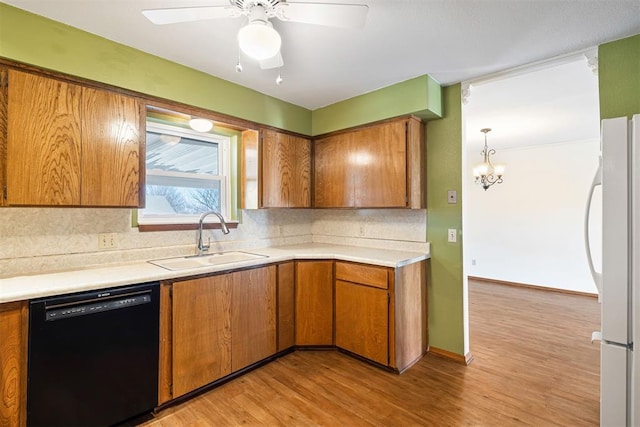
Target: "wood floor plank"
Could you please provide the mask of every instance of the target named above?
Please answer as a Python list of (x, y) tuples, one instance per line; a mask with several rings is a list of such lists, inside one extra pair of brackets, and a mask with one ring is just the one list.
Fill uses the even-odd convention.
[(444, 358), (428, 355), (402, 375), (392, 374), (335, 351), (297, 351), (186, 402), (164, 410), (143, 425), (148, 427), (205, 426), (497, 426), (597, 426), (599, 419), (599, 346), (590, 342), (591, 331), (599, 329), (599, 306), (595, 298), (480, 282), (470, 281), (469, 296), (471, 352), (475, 360), (467, 367)]

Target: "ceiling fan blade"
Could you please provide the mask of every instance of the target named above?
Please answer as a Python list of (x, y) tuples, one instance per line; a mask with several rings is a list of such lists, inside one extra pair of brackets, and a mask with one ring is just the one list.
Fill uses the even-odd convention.
[(141, 13), (153, 23), (159, 25), (178, 23), (221, 18), (235, 17), (240, 15), (239, 10), (233, 6), (207, 6), (203, 7), (193, 7), (175, 8), (155, 9), (143, 10)]
[(278, 5), (278, 11), (275, 15), (281, 20), (336, 27), (351, 28), (360, 28), (364, 26), (368, 10), (368, 6), (363, 4), (341, 4), (319, 3), (299, 3), (287, 1)]
[(259, 64), (260, 68), (264, 70), (282, 67), (284, 65), (282, 56), (280, 51), (278, 51), (278, 53), (274, 56), (270, 58), (265, 59), (259, 62)]

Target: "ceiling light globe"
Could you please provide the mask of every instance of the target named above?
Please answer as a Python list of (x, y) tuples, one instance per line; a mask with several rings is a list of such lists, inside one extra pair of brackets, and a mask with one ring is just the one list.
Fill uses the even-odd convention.
[(190, 127), (194, 130), (198, 132), (208, 132), (212, 129), (214, 125), (212, 121), (206, 119), (198, 118), (194, 118), (189, 121), (189, 123)]
[(240, 49), (248, 56), (258, 61), (271, 58), (279, 52), (281, 45), (281, 38), (277, 31), (272, 26), (271, 22), (255, 21), (241, 28), (238, 34), (238, 40)]

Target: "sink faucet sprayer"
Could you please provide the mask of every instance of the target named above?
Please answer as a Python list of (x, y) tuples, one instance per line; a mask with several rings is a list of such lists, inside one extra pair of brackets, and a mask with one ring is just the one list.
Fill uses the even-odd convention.
[(197, 250), (198, 248), (198, 255), (203, 255), (203, 253), (209, 250), (210, 246), (210, 238), (208, 244), (204, 246), (202, 237), (203, 231), (203, 222), (206, 217), (211, 214), (215, 215), (219, 218), (223, 234), (229, 234), (229, 230), (221, 214), (215, 210), (211, 210), (203, 213), (199, 218), (198, 239)]

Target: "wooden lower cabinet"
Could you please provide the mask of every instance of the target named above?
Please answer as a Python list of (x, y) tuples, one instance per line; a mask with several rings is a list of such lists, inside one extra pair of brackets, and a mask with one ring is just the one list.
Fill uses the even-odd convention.
[(336, 346), (384, 365), (389, 365), (389, 296), (387, 290), (336, 280), (335, 289), (335, 334)]
[(230, 273), (179, 281), (163, 285), (161, 293), (161, 340), (159, 405), (197, 389), (276, 353), (276, 266), (267, 266)]
[(276, 353), (276, 266), (270, 266), (231, 273), (231, 280), (231, 368), (234, 372), (270, 356)]
[(177, 397), (210, 383), (231, 373), (231, 352), (232, 348), (231, 323), (231, 275), (227, 274), (177, 282), (173, 284), (172, 297), (172, 309), (173, 325), (172, 338), (173, 368), (172, 372), (173, 398)]
[(301, 346), (318, 346), (333, 345), (333, 261), (296, 261), (295, 266), (295, 344)]
[(21, 427), (26, 425), (27, 347), (28, 337), (28, 303), (25, 301), (12, 303), (0, 304), (0, 422), (1, 426)]
[(426, 289), (426, 261), (419, 262), (396, 268), (390, 268), (337, 261), (335, 267), (335, 341), (336, 346), (401, 372), (411, 366), (426, 353), (428, 340), (427, 327), (428, 329)]
[(295, 298), (294, 275), (294, 265), (293, 261), (277, 265), (277, 311), (278, 315), (277, 328), (277, 351), (281, 351), (295, 346)]
[(406, 370), (422, 357), (427, 350), (426, 261), (395, 268), (339, 261), (308, 261), (289, 262), (205, 277), (163, 283), (161, 289), (159, 406), (293, 346), (310, 347), (321, 346), (341, 348), (399, 372)]

